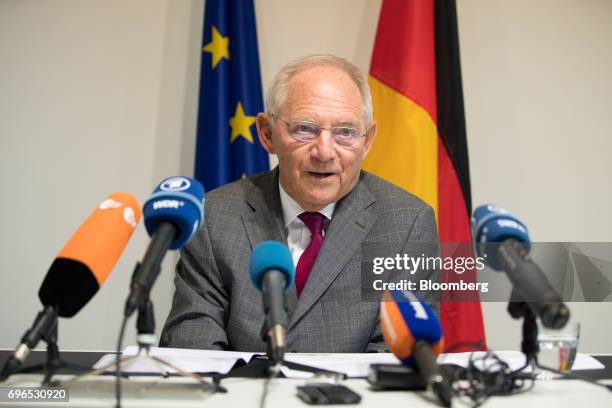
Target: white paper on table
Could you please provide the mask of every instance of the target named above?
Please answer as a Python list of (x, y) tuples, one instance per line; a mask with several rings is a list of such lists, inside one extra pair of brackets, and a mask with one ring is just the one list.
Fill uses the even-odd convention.
[(581, 353), (577, 353), (576, 359), (575, 359), (574, 363), (571, 368), (572, 371), (586, 370), (599, 369), (603, 369), (606, 367), (602, 363), (590, 355)]
[[(255, 353), (184, 349), (151, 347), (150, 351), (150, 355), (157, 357), (183, 370), (190, 372), (215, 372), (223, 374), (228, 373), (238, 360), (242, 359), (247, 363)], [(128, 373), (136, 373), (153, 374), (160, 373), (160, 368), (154, 361), (143, 356), (122, 364), (122, 371)], [(109, 354), (104, 356), (94, 365), (94, 369), (96, 369), (115, 362), (116, 355)], [(135, 356), (139, 350), (137, 346), (129, 346), (123, 350), (122, 356)], [(173, 369), (166, 370), (171, 373), (176, 373)], [(108, 369), (108, 371), (114, 371), (114, 366)]]
[(280, 372), (287, 378), (296, 379), (309, 379), (314, 378), (315, 374), (310, 372), (291, 369), (285, 366), (281, 366)]
[[(370, 365), (375, 363), (388, 364), (399, 364), (399, 360), (391, 353), (285, 353), (285, 361), (297, 363), (321, 369), (343, 373), (350, 377), (367, 377), (369, 372)], [(313, 375), (283, 367), (282, 372), (289, 378), (308, 378)]]
[[(586, 354), (578, 353), (571, 369), (573, 371), (599, 369), (605, 369), (604, 365), (594, 358)], [(515, 370), (521, 368), (525, 362), (525, 356), (522, 352), (516, 351), (495, 351), (494, 353), (502, 360), (506, 362), (511, 370)], [(438, 357), (438, 364), (456, 364), (466, 368), (469, 363), (471, 352), (466, 352), (464, 353), (459, 353), (443, 354)], [(474, 358), (480, 358), (485, 355), (485, 352), (480, 351), (478, 352), (474, 352)], [(529, 368), (524, 371), (529, 371), (532, 369)], [(483, 367), (477, 365), (478, 369)]]
[[(350, 377), (368, 377), (370, 364), (400, 364), (399, 360), (391, 353), (285, 353), (285, 360), (321, 369), (343, 373)], [(240, 358), (247, 362), (257, 353), (165, 348), (152, 347), (149, 353), (189, 372), (217, 372), (223, 374), (227, 373)], [(122, 371), (130, 373), (138, 373), (155, 374), (160, 372), (159, 368), (155, 363), (148, 359), (139, 358), (130, 364), (123, 366)], [(520, 351), (496, 351), (495, 355), (510, 365), (510, 369), (518, 369), (524, 365), (525, 357)], [(603, 369), (604, 365), (592, 357), (582, 353), (578, 353), (572, 371), (595, 369)], [(463, 353), (443, 354), (438, 357), (438, 364), (453, 363), (464, 367), (468, 366), (471, 352)], [(312, 378), (312, 373), (282, 367), (282, 373), (289, 378)], [(115, 355), (104, 355), (94, 366), (94, 369), (115, 361)], [(123, 350), (123, 356), (132, 356), (138, 354), (138, 347), (130, 346)], [(474, 358), (482, 357), (485, 352), (474, 352)], [(109, 371), (115, 370), (112, 366)]]

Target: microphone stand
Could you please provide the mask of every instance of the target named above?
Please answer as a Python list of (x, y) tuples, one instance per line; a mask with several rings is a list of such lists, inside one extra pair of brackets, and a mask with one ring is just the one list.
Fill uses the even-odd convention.
[(2, 379), (3, 381), (13, 374), (19, 374), (36, 373), (43, 370), (45, 374), (41, 385), (56, 385), (56, 383), (51, 381), (52, 377), (61, 369), (67, 369), (79, 372), (87, 371), (86, 367), (73, 363), (67, 362), (61, 359), (59, 347), (57, 343), (58, 335), (58, 317), (56, 308), (47, 305), (37, 316), (32, 328), (39, 330), (40, 339), (46, 342), (47, 346), (45, 362), (16, 369), (14, 365), (11, 367), (13, 355), (10, 357), (5, 366), (2, 373)]
[[(157, 367), (161, 375), (166, 378), (172, 374), (168, 370), (173, 370), (180, 376), (193, 379), (202, 385), (205, 391), (220, 392), (226, 392), (226, 389), (219, 385), (218, 380), (211, 383), (198, 374), (187, 371), (165, 360), (151, 354), (150, 349), (157, 341), (155, 334), (155, 321), (153, 305), (149, 297), (149, 293), (145, 293), (144, 300), (138, 305), (137, 328), (137, 334), (138, 353), (132, 356), (124, 356), (120, 358), (120, 368), (129, 363), (144, 359), (153, 362)], [(98, 375), (114, 369), (116, 365), (115, 361), (101, 367), (78, 376), (70, 380), (69, 382), (77, 381), (86, 376), (94, 375)], [(137, 263), (134, 274), (141, 265)], [(122, 376), (128, 377), (130, 376), (122, 372)]]
[[(171, 374), (169, 370), (174, 370), (180, 376), (193, 379), (202, 384), (206, 391), (217, 391), (220, 386), (212, 384), (197, 374), (184, 370), (177, 366), (165, 360), (151, 354), (150, 347), (157, 343), (155, 335), (155, 325), (153, 305), (148, 296), (138, 309), (137, 326), (137, 335), (138, 353), (132, 356), (125, 356), (120, 359), (121, 367), (128, 363), (137, 361), (143, 359), (148, 360), (154, 363), (163, 377), (169, 377)], [(114, 361), (87, 374), (92, 375), (100, 374), (113, 368), (116, 364)]]
[(523, 319), (522, 330), (522, 335), (521, 350), (526, 357), (526, 362), (525, 367), (531, 363), (537, 363), (537, 355), (539, 352), (539, 346), (537, 340), (538, 334), (538, 330), (536, 318), (528, 303), (518, 299), (522, 299), (520, 295), (513, 289), (508, 305), (507, 311), (513, 319)]

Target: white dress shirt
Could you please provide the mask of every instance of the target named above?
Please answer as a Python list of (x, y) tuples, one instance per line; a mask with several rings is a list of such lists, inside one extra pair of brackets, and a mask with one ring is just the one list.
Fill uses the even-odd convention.
[[(288, 247), (292, 255), (294, 266), (296, 266), (300, 257), (310, 242), (311, 232), (307, 227), (298, 217), (301, 213), (305, 211), (283, 188), (279, 181), (280, 198), (283, 211), (284, 223), (287, 230), (287, 241)], [(318, 212), (323, 214), (327, 220), (331, 220), (336, 203), (331, 203)], [(325, 235), (325, 231), (323, 231), (323, 236)]]

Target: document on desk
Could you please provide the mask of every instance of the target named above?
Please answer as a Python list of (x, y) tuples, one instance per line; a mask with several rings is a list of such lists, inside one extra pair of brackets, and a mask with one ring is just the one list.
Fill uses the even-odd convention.
[[(165, 348), (151, 347), (150, 354), (187, 371), (199, 373), (215, 372), (224, 374), (230, 371), (241, 358), (247, 364), (256, 353)], [(364, 377), (368, 375), (370, 365), (376, 363), (383, 363), (394, 364), (400, 362), (392, 353), (287, 353), (284, 360), (316, 368), (343, 373), (350, 377)], [(151, 359), (142, 356), (122, 365), (122, 371), (134, 374), (156, 374), (160, 372), (159, 366)], [(285, 367), (282, 371), (287, 378), (308, 378), (313, 374), (296, 370), (291, 370)], [(93, 367), (100, 368), (115, 361), (115, 355), (104, 355)], [(134, 346), (129, 346), (122, 353), (122, 357), (134, 356), (138, 354), (138, 348)], [(115, 367), (111, 367), (108, 371), (113, 371)], [(173, 369), (167, 371), (174, 373)]]
[[(151, 347), (150, 354), (189, 372), (204, 373), (214, 372), (224, 374), (228, 372), (241, 360), (246, 364), (258, 353), (203, 350), (164, 348)], [(315, 368), (342, 373), (352, 378), (359, 377), (367, 377), (370, 365), (375, 363), (386, 364), (400, 364), (399, 360), (391, 353), (285, 353), (285, 360)], [(122, 371), (134, 374), (159, 374), (160, 368), (156, 362), (141, 355), (140, 357), (122, 365)], [(525, 356), (519, 351), (496, 351), (495, 354), (509, 365), (511, 369), (518, 369), (525, 363)], [(600, 362), (586, 354), (578, 353), (572, 371), (604, 368)], [(467, 367), (471, 353), (463, 353), (443, 354), (438, 357), (438, 364), (452, 363)], [(314, 375), (311, 373), (283, 367), (282, 372), (287, 378), (308, 378)], [(105, 355), (93, 368), (100, 368), (115, 361), (115, 355)], [(130, 346), (123, 351), (122, 357), (138, 355), (138, 347)], [(474, 352), (474, 358), (482, 358), (485, 352)], [(115, 367), (111, 367), (108, 371), (113, 371)], [(168, 371), (174, 374), (174, 369)]]
[[(605, 368), (603, 364), (594, 358), (586, 354), (578, 353), (571, 370), (574, 371), (600, 369), (604, 369)], [(525, 356), (522, 352), (516, 351), (495, 351), (494, 353), (502, 360), (508, 364), (511, 370), (515, 370), (521, 368), (525, 362)], [(470, 352), (463, 353), (442, 354), (438, 358), (438, 364), (456, 364), (465, 367), (467, 367), (469, 363), (471, 354)], [(480, 361), (486, 352), (474, 352), (473, 358)], [(531, 371), (530, 367), (525, 371)], [(477, 365), (478, 368), (483, 368)]]
[[(150, 351), (150, 355), (157, 357), (185, 371), (199, 373), (205, 373), (214, 372), (222, 374), (228, 373), (241, 358), (244, 362), (249, 362), (255, 353), (223, 351), (168, 348), (151, 347)], [(122, 371), (126, 373), (139, 374), (156, 374), (160, 373), (160, 367), (155, 361), (144, 356), (140, 356), (122, 365)], [(94, 370), (115, 362), (115, 354), (104, 355), (94, 366)], [(122, 357), (129, 357), (138, 355), (138, 347), (134, 346), (130, 346), (122, 351)], [(114, 371), (114, 366), (108, 369), (108, 371)], [(167, 372), (176, 373), (171, 368)]]
[[(346, 374), (349, 377), (367, 377), (369, 372), (370, 365), (375, 363), (386, 364), (399, 364), (400, 362), (393, 354), (389, 353), (287, 353), (285, 356), (285, 361), (296, 363), (317, 368)], [(307, 378), (312, 376), (312, 374), (289, 369), (285, 367), (282, 370), (284, 375), (290, 378)]]
[[(393, 354), (387, 353), (336, 354), (327, 354), (289, 353), (285, 355), (285, 360), (319, 368), (343, 373), (350, 377), (367, 377), (370, 365), (375, 363), (390, 364), (399, 364), (400, 362)], [(604, 368), (603, 364), (594, 358), (586, 354), (578, 353), (575, 361), (572, 367), (572, 371), (600, 369)], [(509, 364), (510, 369), (519, 369), (525, 364), (525, 355), (518, 351), (496, 351), (495, 354), (502, 360)], [(472, 353), (463, 353), (443, 354), (438, 357), (438, 364), (451, 363), (467, 367)], [(311, 373), (300, 372), (283, 367), (282, 371), (288, 378), (306, 378), (313, 377)], [(482, 358), (486, 352), (474, 352), (474, 359)]]

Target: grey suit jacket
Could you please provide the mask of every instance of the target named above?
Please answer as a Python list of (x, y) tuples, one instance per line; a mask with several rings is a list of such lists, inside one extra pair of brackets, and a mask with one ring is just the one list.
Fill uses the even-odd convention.
[[(287, 244), (278, 184), (278, 168), (226, 185), (207, 194), (205, 205), (205, 224), (181, 253), (181, 258), (177, 264), (175, 282), (176, 289), (171, 310), (163, 330), (160, 345), (171, 347), (265, 352), (266, 346), (260, 335), (264, 319), (261, 295), (251, 284), (249, 272), (250, 253), (256, 245), (265, 240), (276, 240)], [(286, 297), (288, 311), (287, 350), (298, 352), (346, 352), (387, 351), (378, 322), (379, 301), (361, 301), (361, 282), (360, 247), (365, 242), (381, 243), (396, 253), (401, 253), (408, 242), (437, 242), (437, 232), (433, 210), (420, 199), (373, 175), (362, 171), (357, 186), (338, 203), (326, 232), (323, 244), (299, 300), (294, 286), (288, 290)]]

